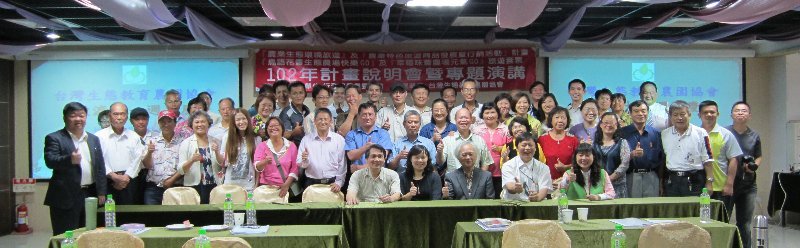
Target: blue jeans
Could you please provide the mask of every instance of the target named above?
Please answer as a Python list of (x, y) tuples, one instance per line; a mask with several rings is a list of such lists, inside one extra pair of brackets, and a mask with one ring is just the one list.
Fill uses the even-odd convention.
[(147, 182), (147, 185), (145, 186), (144, 193), (144, 203), (147, 205), (161, 205), (163, 199), (163, 195), (166, 189), (156, 186), (156, 184), (151, 182)]
[(735, 217), (736, 219), (736, 225), (740, 232), (743, 247), (751, 247), (751, 223), (753, 218), (753, 214), (755, 206), (755, 200), (757, 192), (757, 187), (754, 185), (735, 189), (731, 201), (736, 213)]

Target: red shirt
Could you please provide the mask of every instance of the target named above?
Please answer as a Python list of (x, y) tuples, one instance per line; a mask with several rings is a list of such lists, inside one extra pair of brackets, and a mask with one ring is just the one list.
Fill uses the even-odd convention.
[(543, 153), (546, 158), (546, 164), (550, 170), (551, 179), (555, 180), (562, 177), (563, 172), (557, 170), (555, 167), (559, 159), (564, 164), (572, 164), (572, 157), (575, 150), (579, 144), (579, 140), (575, 137), (567, 135), (561, 140), (559, 141), (554, 140), (549, 133), (545, 134), (538, 139)]

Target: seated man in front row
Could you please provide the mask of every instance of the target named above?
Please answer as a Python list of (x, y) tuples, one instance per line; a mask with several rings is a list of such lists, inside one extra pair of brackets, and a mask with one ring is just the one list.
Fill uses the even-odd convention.
[(473, 143), (464, 141), (455, 150), (458, 155), (458, 160), (460, 164), (460, 168), (450, 172), (445, 175), (445, 185), (442, 190), (443, 199), (455, 199), (459, 200), (466, 199), (493, 199), (495, 195), (493, 185), (491, 179), (491, 172), (485, 171), (479, 168), (475, 169), (475, 164), (479, 155)]
[(359, 170), (352, 174), (348, 187), (346, 197), (347, 204), (354, 205), (360, 202), (392, 202), (397, 201), (401, 198), (400, 183), (399, 175), (394, 171), (384, 167), (386, 162), (386, 151), (381, 145), (373, 144), (366, 150), (366, 160), (368, 167), (364, 169)]
[(504, 189), (501, 198), (505, 200), (519, 200), (537, 202), (544, 200), (548, 194), (552, 191), (552, 182), (549, 169), (545, 164), (535, 159), (534, 156), (537, 146), (534, 136), (529, 133), (523, 133), (515, 138), (515, 142), (518, 152), (518, 156), (504, 163), (502, 169), (503, 185)]

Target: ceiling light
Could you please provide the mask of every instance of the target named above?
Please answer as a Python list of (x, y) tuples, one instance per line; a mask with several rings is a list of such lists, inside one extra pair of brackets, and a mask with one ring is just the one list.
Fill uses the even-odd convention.
[(265, 17), (232, 17), (233, 19), (243, 26), (284, 26), (279, 23), (264, 16)]
[(270, 33), (270, 36), (274, 38), (279, 38), (283, 37), (283, 34), (279, 32), (274, 32)]
[(45, 36), (48, 38), (52, 40), (55, 40), (60, 38), (60, 36), (58, 34), (54, 33), (49, 33)]
[(468, 0), (411, 0), (405, 5), (412, 7), (460, 7), (464, 5), (467, 1)]
[(707, 9), (713, 8), (719, 5), (722, 2), (719, 0), (710, 0), (712, 1), (708, 1), (704, 7)]
[(672, 19), (665, 21), (657, 27), (683, 28), (690, 28), (699, 27), (708, 24), (707, 22), (702, 21), (692, 18), (672, 18)]
[(497, 26), (496, 20), (496, 16), (485, 17), (463, 16), (459, 16), (452, 22), (451, 26), (487, 26), (492, 27)]
[(549, 8), (545, 8), (544, 11), (549, 12), (557, 12), (562, 10), (562, 8), (558, 7), (547, 7)]
[(100, 11), (101, 9), (95, 5), (89, 0), (74, 0), (78, 3), (84, 6), (97, 11)]

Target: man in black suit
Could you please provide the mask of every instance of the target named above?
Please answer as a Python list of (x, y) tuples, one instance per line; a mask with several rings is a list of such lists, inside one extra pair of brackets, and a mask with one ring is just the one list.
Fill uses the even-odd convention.
[(444, 199), (455, 199), (459, 200), (466, 199), (493, 199), (495, 195), (491, 178), (491, 173), (480, 169), (475, 169), (475, 163), (479, 155), (474, 146), (471, 142), (463, 142), (455, 149), (458, 153), (458, 159), (461, 167), (445, 175), (445, 185), (442, 190)]
[(49, 134), (45, 137), (44, 158), (46, 166), (52, 169), (53, 173), (47, 191), (44, 204), (50, 207), (51, 222), (53, 231), (56, 235), (84, 226), (84, 198), (89, 197), (97, 197), (100, 204), (105, 201), (106, 187), (107, 183), (103, 156), (99, 139), (94, 135), (84, 131), (87, 117), (87, 109), (83, 104), (76, 102), (69, 102), (63, 109), (63, 117), (65, 128)]

